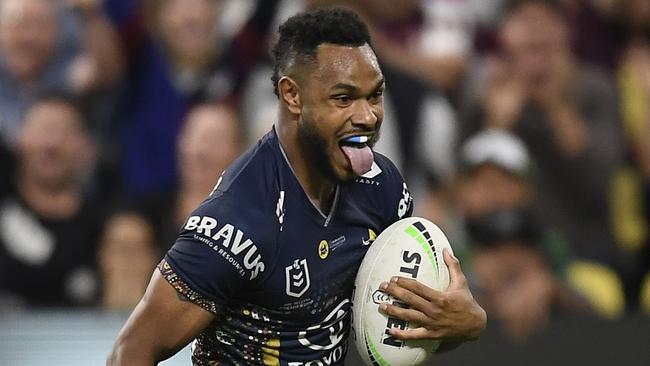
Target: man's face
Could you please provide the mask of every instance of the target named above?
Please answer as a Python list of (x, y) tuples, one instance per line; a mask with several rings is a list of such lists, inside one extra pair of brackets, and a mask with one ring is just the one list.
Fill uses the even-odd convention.
[(47, 63), (55, 47), (56, 35), (56, 22), (54, 12), (48, 0), (2, 0), (0, 4), (0, 47), (7, 66), (12, 75), (21, 81), (31, 80), (37, 77)]
[(513, 11), (500, 28), (501, 38), (504, 49), (512, 61), (516, 71), (534, 81), (545, 78), (555, 66), (556, 57), (560, 56), (569, 51), (568, 29), (566, 25), (554, 11), (546, 6), (538, 3), (528, 3), (520, 6)]
[(166, 0), (163, 5), (158, 16), (158, 25), (166, 44), (175, 56), (192, 61), (203, 60), (212, 52), (216, 45), (216, 30), (221, 1), (215, 0)]
[[(375, 55), (370, 46), (352, 47), (329, 44), (321, 44), (317, 50), (317, 66), (312, 70), (306, 72), (305, 80), (300, 87), (300, 95), (302, 102), (301, 117), (299, 123), (300, 142), (311, 163), (320, 168), (325, 176), (336, 181), (348, 181), (359, 175), (359, 166), (368, 164), (359, 163), (372, 154), (369, 150), (379, 138), (378, 134), (383, 117), (383, 101), (384, 79)], [(368, 139), (368, 143), (352, 146), (347, 139), (354, 135), (362, 140)]]
[(29, 178), (35, 180), (39, 183), (57, 187), (78, 179), (86, 166), (90, 153), (88, 138), (82, 126), (81, 117), (75, 109), (64, 103), (51, 101), (37, 104), (27, 114), (19, 139), (18, 145), (20, 157), (19, 163)]
[[(234, 113), (223, 107), (210, 106), (196, 108), (188, 117), (179, 140), (179, 167), (183, 183), (192, 186), (212, 186), (221, 172), (237, 157), (241, 149), (241, 144), (238, 121)], [(216, 145), (214, 141), (221, 141)]]

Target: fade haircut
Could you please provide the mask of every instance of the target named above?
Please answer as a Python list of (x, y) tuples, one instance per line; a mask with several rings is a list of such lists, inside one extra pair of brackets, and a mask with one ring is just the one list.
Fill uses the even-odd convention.
[(279, 97), (278, 88), (278, 82), (280, 78), (290, 73), (293, 65), (298, 64), (316, 64), (317, 48), (320, 44), (327, 43), (345, 46), (359, 47), (371, 43), (367, 26), (361, 20), (357, 14), (349, 10), (338, 8), (325, 8), (297, 14), (291, 17), (278, 27), (279, 38), (272, 50), (273, 63), (273, 74), (271, 78), (275, 94)]

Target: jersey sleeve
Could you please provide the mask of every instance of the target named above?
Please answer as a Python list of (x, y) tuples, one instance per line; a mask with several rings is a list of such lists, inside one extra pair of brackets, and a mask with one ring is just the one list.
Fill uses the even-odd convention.
[(255, 235), (253, 229), (258, 233), (264, 232), (264, 226), (252, 215), (255, 210), (247, 209), (245, 204), (236, 200), (227, 193), (215, 192), (212, 196), (190, 215), (184, 224), (176, 241), (158, 267), (165, 279), (180, 293), (196, 304), (216, 314), (223, 304), (237, 298), (241, 291), (252, 283), (260, 280), (266, 268), (266, 251), (271, 243), (266, 242), (261, 235)]
[(384, 228), (401, 219), (412, 216), (413, 212), (413, 198), (403, 177), (395, 165), (386, 157), (380, 154), (376, 154), (375, 159), (376, 162), (382, 172), (381, 177), (384, 195), (383, 209), (385, 224)]

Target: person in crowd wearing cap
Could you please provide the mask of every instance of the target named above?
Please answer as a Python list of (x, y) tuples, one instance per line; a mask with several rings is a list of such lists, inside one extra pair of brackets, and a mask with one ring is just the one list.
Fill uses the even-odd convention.
[(536, 163), (539, 194), (538, 204), (542, 210), (544, 223), (561, 231), (567, 238), (576, 255), (615, 266), (619, 265), (619, 252), (610, 229), (609, 190), (611, 178), (622, 159), (622, 141), (618, 123), (617, 97), (613, 85), (602, 71), (579, 64), (571, 52), (569, 29), (558, 2), (542, 0), (518, 0), (510, 2), (499, 29), (502, 51), (488, 69), (485, 88), (476, 97), (475, 103), (462, 123), (461, 141), (483, 128), (488, 127), (511, 131), (522, 139)]
[(543, 327), (554, 311), (569, 313), (588, 313), (592, 311), (588, 301), (569, 285), (563, 276), (568, 260), (566, 247), (558, 235), (543, 227), (531, 209), (535, 193), (530, 179), (531, 163), (525, 147), (521, 141), (510, 133), (498, 130), (486, 130), (469, 139), (463, 146), (461, 152), (462, 173), (459, 186), (459, 204), (464, 216), (465, 226), (470, 242), (480, 303), (500, 321), (509, 336), (516, 340), (522, 341)]

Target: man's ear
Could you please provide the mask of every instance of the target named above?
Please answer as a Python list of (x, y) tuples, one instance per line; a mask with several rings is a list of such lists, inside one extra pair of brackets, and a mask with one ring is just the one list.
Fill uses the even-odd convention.
[(300, 93), (300, 89), (296, 81), (289, 77), (285, 76), (279, 80), (278, 84), (278, 88), (279, 96), (282, 101), (286, 106), (289, 111), (294, 114), (301, 114), (302, 105)]

